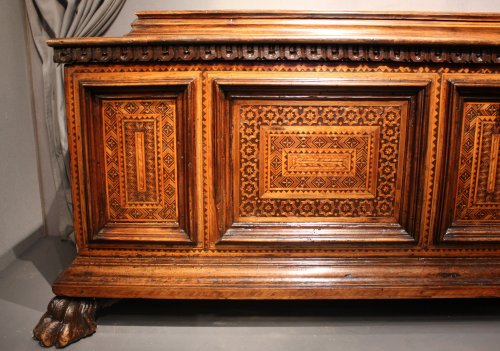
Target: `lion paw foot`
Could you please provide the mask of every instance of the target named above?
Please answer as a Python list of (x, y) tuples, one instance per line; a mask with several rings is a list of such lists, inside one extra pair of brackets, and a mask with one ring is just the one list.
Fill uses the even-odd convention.
[(54, 297), (48, 305), (47, 311), (42, 317), (33, 331), (34, 338), (39, 341), (40, 345), (47, 347), (56, 346), (58, 349), (64, 347), (80, 339), (93, 334), (96, 330), (96, 318), (97, 302), (93, 299)]

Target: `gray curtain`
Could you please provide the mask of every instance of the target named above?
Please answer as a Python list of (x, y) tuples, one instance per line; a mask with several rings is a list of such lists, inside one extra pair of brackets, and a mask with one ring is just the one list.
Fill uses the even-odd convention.
[[(50, 155), (50, 159), (54, 188), (63, 193), (63, 197), (66, 204), (67, 213), (59, 213), (58, 216), (67, 216), (66, 220), (60, 219), (61, 224), (58, 229), (59, 233), (49, 233), (59, 235), (69, 235), (73, 229), (66, 223), (72, 223), (72, 208), (71, 193), (69, 183), (69, 169), (68, 146), (66, 131), (65, 107), (63, 73), (62, 65), (54, 63), (52, 58), (53, 54), (52, 49), (46, 45), (46, 40), (52, 38), (98, 36), (103, 34), (114, 20), (120, 11), (126, 0), (25, 0), (29, 25), (35, 48), (42, 64), (43, 84), (43, 92), (35, 92), (35, 99), (43, 99), (44, 111), (42, 120), (37, 122), (45, 124)], [(45, 209), (47, 215), (50, 209)]]

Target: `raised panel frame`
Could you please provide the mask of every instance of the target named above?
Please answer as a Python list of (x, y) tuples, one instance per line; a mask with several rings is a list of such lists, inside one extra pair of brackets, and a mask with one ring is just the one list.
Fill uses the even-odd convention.
[[(211, 120), (213, 129), (214, 203), (215, 215), (210, 239), (212, 247), (221, 249), (244, 245), (260, 246), (277, 245), (293, 248), (336, 245), (406, 245), (416, 245), (420, 241), (423, 218), (423, 191), (404, 191), (410, 189), (423, 189), (426, 177), (424, 166), (427, 161), (427, 140), (426, 133), (431, 112), (427, 106), (432, 106), (437, 77), (433, 74), (382, 74), (344, 73), (327, 74), (299, 73), (277, 74), (273, 73), (209, 72), (207, 76), (208, 92), (213, 104)], [(260, 220), (240, 222), (237, 213), (236, 192), (240, 185), (233, 183), (238, 141), (234, 142), (236, 131), (232, 120), (234, 101), (250, 97), (254, 99), (285, 99), (293, 97), (310, 101), (315, 94), (325, 101), (334, 97), (339, 100), (350, 98), (359, 102), (368, 99), (383, 102), (399, 99), (407, 104), (409, 119), (407, 126), (413, 134), (401, 145), (405, 155), (402, 167), (413, 171), (404, 171), (398, 191), (402, 194), (397, 221), (350, 221), (328, 218), (321, 220), (299, 219), (293, 222)], [(384, 89), (388, 94), (380, 94)]]
[[(199, 198), (202, 191), (199, 185), (198, 158), (200, 151), (198, 144), (200, 129), (201, 74), (197, 72), (131, 72), (124, 75), (117, 72), (87, 72), (73, 73), (69, 67), (66, 71), (69, 142), (72, 157), (71, 161), (72, 189), (74, 205), (75, 230), (78, 247), (82, 250), (90, 250), (109, 247), (117, 248), (138, 247), (153, 247), (172, 248), (190, 246), (200, 246), (201, 242), (197, 228), (202, 225), (201, 208)], [(175, 189), (176, 213), (172, 220), (164, 219), (122, 220), (110, 220), (108, 192), (110, 187), (106, 180), (108, 169), (107, 159), (109, 151), (104, 145), (106, 136), (105, 109), (107, 103), (118, 105), (128, 101), (137, 103), (167, 102), (173, 110), (171, 119), (174, 136), (171, 140), (162, 140), (160, 134), (160, 126), (165, 126), (165, 121), (160, 120), (160, 113), (147, 115), (129, 114), (116, 115), (115, 121), (126, 121), (143, 120), (142, 126), (147, 121), (156, 125), (154, 145), (145, 145), (144, 134), (142, 142), (144, 147), (155, 147), (156, 167), (161, 167), (161, 157), (169, 155), (160, 155), (163, 141), (176, 144), (170, 146), (176, 152), (172, 164)], [(118, 158), (135, 155), (126, 151), (124, 141), (120, 144), (118, 136), (118, 146), (124, 149), (117, 153)], [(136, 155), (135, 162), (139, 165), (146, 160)], [(119, 177), (126, 177), (122, 173), (125, 168), (121, 167), (117, 172)], [(162, 181), (161, 177), (157, 178), (158, 169), (156, 169), (155, 181)], [(136, 135), (136, 142), (141, 142), (141, 137)], [(148, 177), (145, 169), (142, 176)]]
[[(479, 160), (484, 150), (479, 149), (484, 136), (481, 131), (485, 122), (499, 124), (500, 118), (498, 111), (500, 104), (500, 75), (466, 74), (443, 74), (443, 79), (441, 105), (441, 113), (444, 124), (444, 133), (441, 151), (443, 162), (443, 166), (440, 176), (440, 182), (442, 186), (435, 219), (434, 241), (438, 244), (453, 244), (466, 245), (486, 243), (490, 245), (500, 242), (500, 206), (489, 206), (494, 213), (481, 217), (479, 212), (477, 218), (457, 218), (459, 192), (464, 194), (460, 195), (466, 202), (464, 210), (470, 209), (477, 210), (476, 201), (478, 187), (477, 183), (481, 166), (485, 164), (484, 160)], [(496, 145), (497, 160), (487, 159), (492, 167), (488, 167), (489, 178), (485, 179), (483, 188), (492, 187), (492, 177), (498, 184), (499, 176), (498, 163), (498, 139)], [(479, 110), (481, 105), (497, 105), (497, 112), (492, 114), (491, 111), (476, 111), (471, 125), (465, 121), (466, 109), (474, 103)], [(471, 171), (467, 181), (470, 186), (459, 191), (459, 177), (463, 176), (467, 171)], [(471, 131), (467, 141), (470, 145), (467, 155), (463, 154), (465, 151), (463, 143), (466, 129)], [(493, 187), (491, 192), (500, 197), (500, 190)], [(491, 134), (492, 144), (496, 144)], [(462, 159), (467, 156), (467, 160)]]

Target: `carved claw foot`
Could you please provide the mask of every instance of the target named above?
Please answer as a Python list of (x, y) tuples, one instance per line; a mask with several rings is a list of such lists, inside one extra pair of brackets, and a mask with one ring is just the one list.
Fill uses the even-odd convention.
[(42, 317), (33, 331), (33, 336), (42, 346), (47, 347), (56, 346), (58, 349), (64, 347), (82, 338), (92, 335), (96, 330), (96, 313), (98, 306), (97, 301), (93, 299), (54, 297), (48, 305), (47, 311)]

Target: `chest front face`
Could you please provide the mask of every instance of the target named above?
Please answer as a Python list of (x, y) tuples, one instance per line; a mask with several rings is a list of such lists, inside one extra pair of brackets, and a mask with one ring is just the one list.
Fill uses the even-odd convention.
[(235, 248), (241, 255), (278, 254), (286, 249), (289, 256), (304, 254), (337, 256), (341, 255), (386, 254), (403, 255), (409, 252), (424, 256), (441, 253), (445, 241), (460, 242), (459, 248), (467, 250), (472, 242), (481, 243), (498, 241), (498, 208), (494, 203), (499, 196), (498, 145), (498, 93), (500, 77), (493, 69), (483, 67), (465, 75), (458, 69), (425, 66), (396, 66), (391, 64), (283, 63), (194, 63), (80, 65), (67, 67), (68, 124), (71, 143), (78, 240), (82, 250), (121, 248), (135, 250), (157, 248), (176, 255), (226, 254)]

